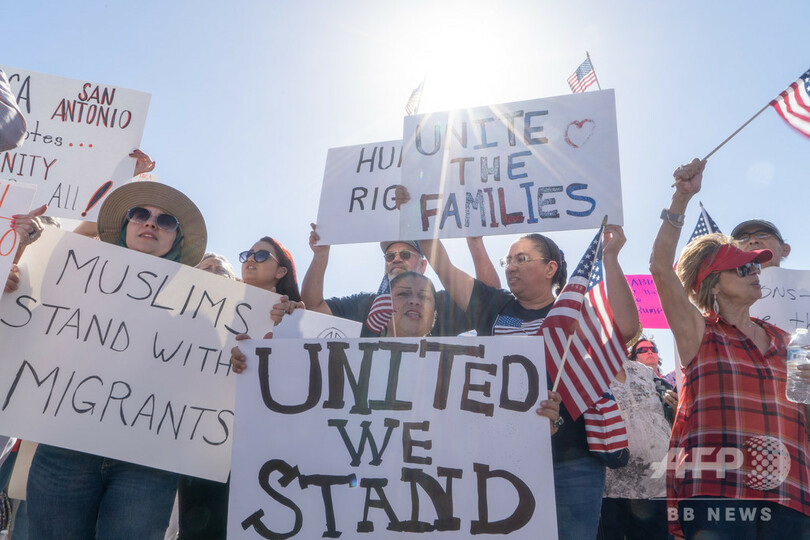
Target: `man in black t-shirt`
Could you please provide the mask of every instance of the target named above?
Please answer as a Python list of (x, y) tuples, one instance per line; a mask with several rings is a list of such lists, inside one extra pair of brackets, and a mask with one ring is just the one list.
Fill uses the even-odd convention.
[[(364, 292), (343, 297), (323, 298), (323, 284), (329, 253), (329, 246), (317, 246), (319, 238), (314, 225), (310, 237), (310, 246), (313, 251), (313, 259), (302, 283), (301, 296), (307, 309), (363, 323), (361, 337), (375, 337), (380, 335), (390, 317), (390, 299), (386, 303), (387, 280), (405, 271), (412, 271), (424, 274), (427, 262), (415, 241), (394, 241), (381, 243), (384, 259), (384, 279), (377, 293)], [(436, 296), (436, 307), (437, 315), (432, 334), (443, 336), (455, 336), (471, 328), (464, 313), (450, 298), (446, 291), (439, 291)]]

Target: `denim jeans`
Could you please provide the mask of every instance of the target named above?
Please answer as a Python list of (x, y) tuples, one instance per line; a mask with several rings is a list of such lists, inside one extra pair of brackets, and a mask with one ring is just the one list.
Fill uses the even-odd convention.
[(554, 463), (554, 476), (558, 535), (560, 540), (580, 540), (596, 538), (598, 527), (605, 481), (605, 466), (595, 458), (588, 456), (571, 460)]
[(170, 518), (178, 480), (177, 474), (71, 450), (40, 444), (34, 456), (29, 475), (27, 489), (29, 536), (31, 540), (59, 539), (64, 540), (162, 540)]

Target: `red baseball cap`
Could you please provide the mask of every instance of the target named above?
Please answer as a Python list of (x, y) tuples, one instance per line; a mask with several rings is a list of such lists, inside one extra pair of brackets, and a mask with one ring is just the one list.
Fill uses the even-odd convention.
[(760, 263), (769, 261), (773, 257), (773, 253), (769, 249), (762, 250), (744, 251), (731, 244), (724, 244), (716, 253), (713, 257), (709, 257), (703, 261), (699, 269), (693, 288), (694, 292), (698, 290), (701, 284), (711, 273), (719, 271), (734, 269), (752, 261)]

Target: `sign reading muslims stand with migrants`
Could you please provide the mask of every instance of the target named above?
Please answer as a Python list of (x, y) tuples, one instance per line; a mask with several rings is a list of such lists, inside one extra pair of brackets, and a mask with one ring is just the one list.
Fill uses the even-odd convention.
[(400, 238), (462, 237), (542, 231), (598, 228), (605, 214), (614, 225), (623, 223), (615, 101), (612, 89), (543, 99), (406, 117), (404, 123), (401, 183), (408, 189), (411, 201), (401, 207)]
[(263, 334), (273, 327), (268, 315), (279, 295), (183, 265), (46, 226), (41, 237), (27, 248), (21, 262), (21, 284), (16, 292), (4, 294), (0, 302), (0, 341), (3, 345), (0, 381), (0, 433), (194, 476), (221, 481), (227, 480), (232, 443), (235, 376), (230, 369), (230, 353), (236, 333)]
[(286, 340), (252, 340), (238, 345), (247, 358), (247, 370), (237, 378), (235, 432), (227, 538), (401, 538), (403, 533), (459, 539), (482, 535), (505, 535), (517, 539), (557, 538), (549, 422), (534, 411), (547, 394), (542, 338), (427, 338)]
[(149, 94), (110, 85), (49, 75), (0, 65), (8, 77), (12, 91), (27, 122), (27, 133), (22, 147), (0, 154), (0, 179), (36, 184), (38, 188), (34, 206), (49, 205), (48, 215), (94, 221), (104, 196), (133, 177), (136, 161), (127, 155), (140, 145), (150, 100)]

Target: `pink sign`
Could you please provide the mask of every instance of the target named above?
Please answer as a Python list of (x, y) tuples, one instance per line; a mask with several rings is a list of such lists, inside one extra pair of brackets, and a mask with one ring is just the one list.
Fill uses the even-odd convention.
[(640, 322), (643, 328), (648, 329), (665, 329), (669, 328), (668, 324), (665, 318), (654, 283), (652, 279), (651, 275), (626, 275), (626, 278), (632, 290), (639, 314)]

